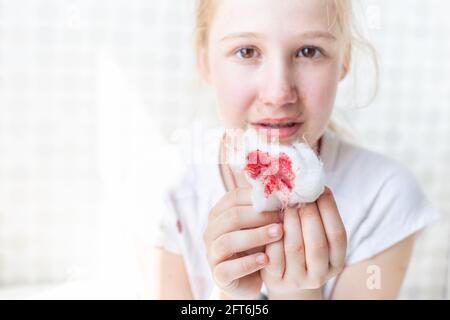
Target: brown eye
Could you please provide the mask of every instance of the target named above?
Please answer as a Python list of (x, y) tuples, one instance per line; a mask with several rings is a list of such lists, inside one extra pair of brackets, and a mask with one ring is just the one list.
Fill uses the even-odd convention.
[(256, 50), (252, 48), (242, 48), (237, 51), (237, 53), (238, 57), (242, 59), (249, 59), (254, 58), (256, 54)]
[(299, 53), (300, 56), (305, 58), (312, 59), (317, 58), (321, 56), (321, 53), (319, 49), (314, 47), (304, 47), (306, 48), (302, 48)]

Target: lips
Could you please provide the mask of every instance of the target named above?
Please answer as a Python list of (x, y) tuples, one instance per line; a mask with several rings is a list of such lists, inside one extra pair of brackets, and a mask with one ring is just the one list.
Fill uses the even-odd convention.
[(286, 138), (293, 136), (297, 133), (300, 128), (302, 123), (297, 120), (298, 119), (292, 118), (283, 118), (279, 119), (264, 119), (254, 123), (252, 123), (252, 126), (259, 131), (262, 132), (270, 137), (277, 137), (281, 139)]

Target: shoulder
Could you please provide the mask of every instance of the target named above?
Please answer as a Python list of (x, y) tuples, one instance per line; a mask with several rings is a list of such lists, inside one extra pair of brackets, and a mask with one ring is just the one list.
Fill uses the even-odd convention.
[(396, 232), (390, 227), (415, 229), (435, 220), (439, 215), (429, 200), (423, 187), (413, 173), (407, 166), (392, 158), (350, 142), (340, 140), (336, 149), (336, 154), (332, 170), (328, 174), (328, 182), (334, 194), (342, 215), (351, 230), (355, 231), (367, 227), (372, 232), (376, 229), (382, 228)]
[(341, 188), (350, 188), (357, 192), (363, 192), (374, 196), (382, 191), (386, 194), (394, 194), (399, 195), (403, 193), (420, 193), (420, 189), (419, 184), (415, 176), (407, 166), (395, 159), (364, 147), (358, 144), (339, 139), (339, 146), (336, 152), (336, 156), (332, 172), (330, 172), (333, 180), (341, 181)]
[(398, 161), (388, 156), (354, 143), (349, 142), (344, 140), (340, 140), (340, 146), (337, 157), (338, 165), (343, 170), (352, 171), (359, 170), (362, 176), (363, 175), (382, 177), (386, 178), (400, 173), (408, 175), (409, 171), (405, 166)]

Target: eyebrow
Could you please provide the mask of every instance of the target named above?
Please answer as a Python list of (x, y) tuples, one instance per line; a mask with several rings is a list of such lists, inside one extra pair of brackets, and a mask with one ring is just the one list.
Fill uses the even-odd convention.
[[(320, 31), (311, 31), (307, 32), (301, 33), (297, 35), (295, 37), (308, 39), (321, 38), (332, 40), (337, 40), (337, 38), (332, 34), (328, 32)], [(239, 32), (237, 33), (233, 33), (226, 36), (221, 39), (221, 41), (224, 41), (236, 38), (263, 38), (263, 36), (259, 34), (251, 32)]]

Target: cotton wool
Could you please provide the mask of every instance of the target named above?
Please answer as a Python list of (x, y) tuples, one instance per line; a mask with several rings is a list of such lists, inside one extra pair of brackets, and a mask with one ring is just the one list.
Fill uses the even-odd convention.
[(252, 202), (254, 209), (258, 212), (283, 210), (287, 207), (296, 207), (302, 204), (316, 201), (325, 189), (323, 163), (306, 143), (300, 142), (293, 143), (289, 146), (266, 141), (259, 136), (255, 130), (249, 129), (243, 136), (241, 143), (234, 146), (233, 150), (228, 152), (233, 157), (228, 159), (230, 164), (244, 171), (246, 177), (252, 187)]

